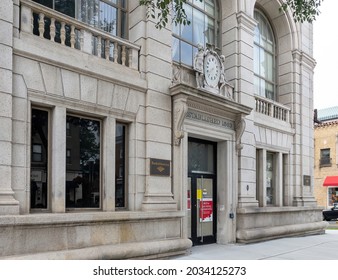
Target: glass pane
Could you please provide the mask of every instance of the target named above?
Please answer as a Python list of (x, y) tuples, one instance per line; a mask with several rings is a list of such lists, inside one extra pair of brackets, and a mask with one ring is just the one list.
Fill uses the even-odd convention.
[(193, 0), (193, 4), (198, 7), (202, 9), (204, 9), (204, 0), (200, 1), (202, 0)]
[(261, 48), (260, 51), (259, 62), (260, 60), (259, 66), (260, 64), (260, 74), (262, 77), (266, 77), (266, 68), (265, 57), (265, 53), (264, 49)]
[(201, 237), (201, 242), (203, 242), (203, 237), (213, 235), (213, 180), (204, 178), (197, 178), (197, 217), (197, 237)]
[(215, 5), (213, 0), (206, 0), (205, 3), (205, 11), (209, 14), (213, 16), (215, 16), (216, 11), (215, 10)]
[(271, 84), (267, 82), (265, 82), (265, 97), (273, 100), (275, 99), (274, 90), (274, 86)]
[(71, 163), (66, 165), (66, 208), (98, 208), (100, 205), (100, 122), (94, 120), (71, 116), (67, 116), (67, 121), (70, 125), (71, 137), (67, 137), (66, 145), (66, 149), (72, 151), (70, 161)]
[(48, 135), (48, 112), (40, 110), (34, 109), (32, 111), (31, 138), (32, 147), (31, 172), (31, 193), (30, 199), (32, 209), (36, 208), (40, 208), (47, 209), (48, 181), (48, 146), (49, 142)]
[(193, 37), (192, 35), (193, 25), (194, 25), (192, 13), (192, 7), (188, 5), (184, 5), (184, 7), (186, 14), (188, 18), (188, 19), (192, 21), (190, 25), (182, 25), (180, 26), (181, 32), (181, 37), (185, 39), (187, 41), (191, 42)]
[(116, 124), (116, 128), (115, 151), (115, 178), (116, 182), (115, 193), (115, 206), (118, 207), (125, 207), (125, 151), (125, 144), (126, 146), (125, 139), (126, 129), (125, 125), (121, 124)]
[(197, 142), (193, 142), (189, 141), (188, 148), (188, 160), (189, 164), (188, 169), (189, 173), (191, 172), (198, 171), (213, 174), (215, 170), (214, 167), (214, 149), (213, 145), (204, 143)]
[(94, 27), (98, 27), (99, 7), (99, 0), (80, 0), (79, 3), (77, 13), (77, 18), (83, 22), (88, 24)]
[(273, 81), (274, 79), (274, 66), (273, 61), (274, 63), (273, 56), (271, 54), (267, 53), (265, 53), (266, 68), (267, 72), (266, 79), (270, 81)]
[(204, 22), (204, 14), (201, 12), (195, 9), (194, 8), (193, 15), (193, 43), (197, 45), (198, 43), (203, 45), (205, 44), (205, 40), (204, 39), (207, 35)]
[(267, 168), (266, 172), (267, 176), (266, 181), (266, 204), (269, 205), (273, 205), (274, 201), (274, 183), (275, 185), (274, 178), (274, 154), (268, 152), (266, 156), (267, 156), (267, 164), (266, 168)]
[(180, 48), (179, 43), (180, 45), (180, 41), (176, 38), (173, 38), (172, 49), (172, 59), (177, 62), (180, 62), (180, 56), (179, 58), (180, 51), (179, 53)]
[(213, 44), (215, 41), (215, 29), (214, 20), (212, 18), (208, 17), (206, 17), (207, 20), (205, 29), (204, 33), (206, 41), (206, 43)]
[(71, 17), (75, 17), (75, 0), (55, 0), (55, 10), (62, 13), (67, 15)]
[(186, 43), (181, 41), (181, 59), (180, 57), (181, 62), (189, 66), (192, 66), (193, 55), (192, 50), (192, 46)]
[(35, 2), (45, 6), (52, 9), (53, 7), (53, 0), (32, 0)]
[(116, 35), (117, 35), (117, 28), (116, 23), (117, 25), (117, 9), (103, 2), (100, 2), (100, 9), (99, 26), (101, 29), (111, 34)]
[(127, 23), (126, 25), (127, 21), (127, 13), (123, 12), (121, 12), (121, 33), (120, 37), (126, 39), (128, 36)]
[(255, 76), (254, 79), (254, 91), (256, 92), (253, 92), (257, 95), (260, 95), (260, 80), (259, 78)]
[(260, 91), (259, 95), (260, 95), (264, 97), (266, 97), (265, 90), (265, 81), (262, 79), (260, 79)]
[(260, 74), (260, 66), (259, 62), (260, 60), (259, 58), (260, 54), (259, 47), (255, 45), (254, 46), (254, 73), (258, 75)]
[(338, 203), (338, 188), (330, 188), (329, 186), (328, 191), (328, 200), (329, 206), (334, 206), (335, 203)]

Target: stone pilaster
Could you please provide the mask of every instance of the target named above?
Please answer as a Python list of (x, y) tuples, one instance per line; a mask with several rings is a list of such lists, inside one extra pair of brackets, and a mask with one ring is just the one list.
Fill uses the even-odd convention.
[(0, 215), (13, 214), (19, 214), (19, 202), (14, 197), (14, 192), (12, 188), (12, 173), (11, 169), (12, 165), (12, 103), (13, 81), (13, 0), (4, 0), (0, 2), (0, 28), (1, 32), (0, 37), (0, 51), (1, 55), (0, 62), (0, 179)]
[[(245, 207), (258, 206), (258, 202), (256, 198), (256, 152), (254, 136), (254, 124), (252, 115), (246, 117), (238, 120), (238, 125), (236, 128), (236, 134), (242, 135), (240, 140), (237, 135), (237, 148), (239, 160), (238, 172), (239, 176), (238, 197), (238, 207)], [(237, 57), (238, 61), (237, 70), (237, 83), (236, 92), (238, 102), (249, 107), (254, 108), (255, 104), (254, 98), (252, 94), (254, 91), (253, 82), (253, 44), (254, 30), (256, 26), (256, 21), (251, 17), (242, 11), (237, 14), (237, 36), (238, 40), (237, 45)]]

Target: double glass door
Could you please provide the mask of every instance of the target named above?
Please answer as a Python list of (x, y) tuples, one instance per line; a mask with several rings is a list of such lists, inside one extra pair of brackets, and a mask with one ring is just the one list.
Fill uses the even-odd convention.
[(189, 237), (192, 241), (194, 245), (206, 244), (216, 242), (216, 212), (216, 170), (215, 166), (216, 150), (216, 144), (214, 143), (193, 139), (189, 139), (188, 150), (188, 169), (187, 200), (188, 232)]

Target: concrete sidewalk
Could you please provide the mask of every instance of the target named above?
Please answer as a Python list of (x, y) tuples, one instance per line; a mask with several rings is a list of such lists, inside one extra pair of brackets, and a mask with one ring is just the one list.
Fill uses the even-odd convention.
[(226, 245), (212, 244), (192, 247), (189, 254), (182, 256), (178, 256), (173, 259), (180, 260), (338, 260), (338, 230), (332, 229), (327, 229), (325, 234), (300, 237), (291, 237), (257, 243), (251, 244), (236, 244)]

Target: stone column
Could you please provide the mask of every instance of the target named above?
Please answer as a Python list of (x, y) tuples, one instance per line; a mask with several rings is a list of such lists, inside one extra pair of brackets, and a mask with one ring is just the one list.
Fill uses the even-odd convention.
[(14, 197), (14, 193), (12, 187), (12, 169), (12, 103), (13, 81), (13, 0), (2, 0), (0, 3), (0, 51), (1, 55), (0, 60), (0, 179), (0, 215), (13, 214), (19, 214), (19, 202)]
[[(115, 167), (114, 169), (115, 163), (115, 149), (116, 145), (115, 140), (116, 122), (115, 118), (111, 117), (107, 117), (104, 122), (103, 147), (103, 162), (102, 166), (104, 166), (103, 171), (103, 190), (102, 188), (103, 195), (101, 195), (102, 199), (102, 205), (103, 211), (115, 211)], [(115, 145), (112, 144), (115, 143)]]
[(276, 181), (275, 200), (275, 206), (283, 206), (283, 155), (280, 151), (279, 153), (276, 153), (275, 166), (276, 164)]
[(66, 108), (62, 107), (55, 107), (53, 112), (52, 123), (52, 156), (52, 165), (51, 192), (51, 208), (52, 212), (57, 213), (61, 213), (65, 212), (65, 193), (66, 173), (65, 169), (66, 159)]
[(261, 207), (265, 207), (266, 205), (266, 157), (266, 150), (264, 149), (260, 149), (257, 153), (258, 155), (257, 160), (259, 164), (258, 171), (257, 186), (256, 186), (258, 189), (258, 196), (259, 206)]

